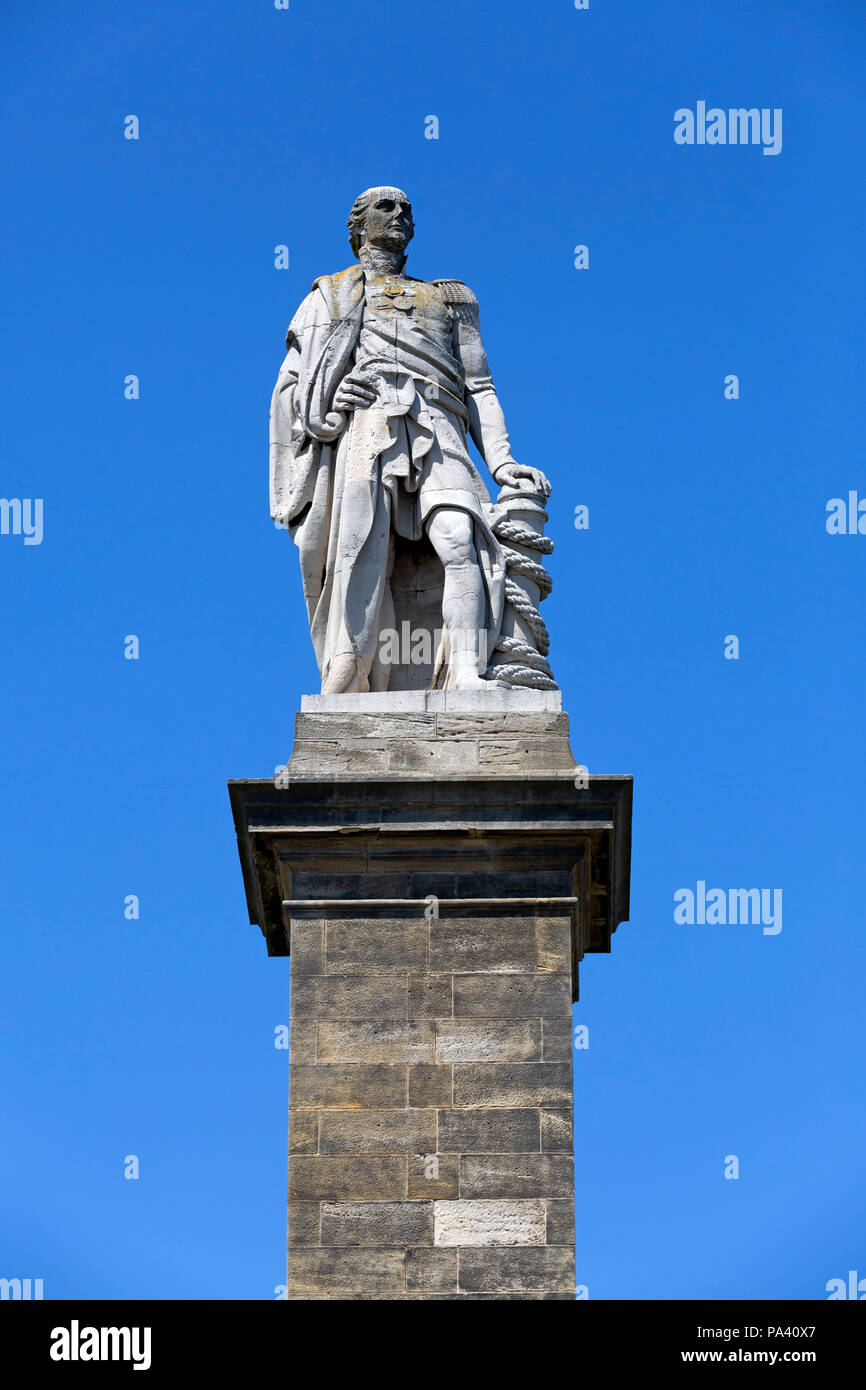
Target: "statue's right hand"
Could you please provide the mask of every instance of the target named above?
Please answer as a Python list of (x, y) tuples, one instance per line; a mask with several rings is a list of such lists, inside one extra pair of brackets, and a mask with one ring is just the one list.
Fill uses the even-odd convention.
[(361, 376), (354, 376), (350, 374), (344, 378), (336, 390), (333, 400), (333, 409), (339, 412), (348, 412), (369, 406), (375, 403), (377, 396), (375, 388), (367, 379)]

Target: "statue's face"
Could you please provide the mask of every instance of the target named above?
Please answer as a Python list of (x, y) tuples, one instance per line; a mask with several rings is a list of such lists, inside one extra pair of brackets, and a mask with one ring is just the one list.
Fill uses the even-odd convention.
[(405, 250), (414, 233), (411, 205), (405, 195), (396, 189), (383, 189), (377, 191), (367, 210), (364, 225), (365, 245), (400, 251)]

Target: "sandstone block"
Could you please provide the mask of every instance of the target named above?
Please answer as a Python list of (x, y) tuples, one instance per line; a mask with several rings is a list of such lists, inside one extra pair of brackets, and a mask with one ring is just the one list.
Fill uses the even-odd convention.
[(544, 1203), (539, 1200), (459, 1200), (455, 1201), (436, 1201), (434, 1205), (434, 1240), (436, 1246), (464, 1247), (486, 1245), (535, 1246), (544, 1244), (546, 1216)]

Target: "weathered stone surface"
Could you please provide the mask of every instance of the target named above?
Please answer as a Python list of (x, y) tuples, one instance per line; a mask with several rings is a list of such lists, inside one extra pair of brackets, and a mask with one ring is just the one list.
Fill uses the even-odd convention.
[(435, 732), (439, 739), (460, 741), (475, 740), (481, 737), (509, 734), (519, 736), (553, 734), (568, 737), (568, 716), (560, 712), (536, 712), (524, 711), (516, 713), (503, 710), (478, 713), (446, 714), (440, 713), (435, 716)]
[(436, 1030), (436, 1059), (441, 1062), (507, 1061), (540, 1061), (542, 1057), (542, 1026), (539, 1020), (465, 1020), (439, 1021)]
[(318, 1152), (318, 1141), (319, 1111), (295, 1109), (290, 1112), (289, 1149), (290, 1154), (302, 1153), (311, 1154)]
[(446, 1301), (574, 1301), (575, 1293), (557, 1292), (550, 1293), (532, 1292), (511, 1292), (479, 1293), (462, 1290), (456, 1294), (443, 1294), (431, 1293), (427, 1295), (406, 1295), (406, 1299), (414, 1299), (423, 1297), (433, 1300)]
[(456, 1198), (459, 1194), (459, 1159), (457, 1155), (449, 1155), (438, 1153), (430, 1153), (410, 1156), (408, 1160), (408, 1197), (417, 1199)]
[(387, 1019), (407, 1019), (408, 990), (406, 976), (346, 976), (336, 978), (332, 975), (306, 975), (293, 980), (291, 991), (291, 1014), (294, 1028), (294, 1020)]
[(443, 750), (431, 741), (405, 739), (392, 741), (387, 747), (387, 768), (399, 772), (410, 772), (427, 771), (434, 773), (441, 769), (444, 761), (450, 769), (457, 770), (464, 766), (471, 767), (475, 761), (460, 755), (462, 750), (453, 749)]
[(536, 920), (536, 935), (538, 951), (537, 964), (539, 971), (550, 972), (570, 972), (571, 964), (571, 924), (569, 918), (541, 918)]
[[(287, 1295), (287, 1301), (332, 1301), (350, 1298), (354, 1301), (561, 1301), (574, 1301), (574, 1293), (508, 1292), (484, 1293), (471, 1292), (463, 1290), (446, 1292), (429, 1291), (397, 1292), (310, 1293), (291, 1290)], [(407, 1252), (407, 1267), (410, 1253)]]
[(345, 1060), (351, 1062), (432, 1062), (435, 1055), (435, 1037), (434, 1026), (430, 1021), (364, 1020), (321, 1021), (318, 1026), (317, 1061), (322, 1062), (333, 1062)]
[(301, 772), (308, 769), (317, 773), (343, 770), (350, 761), (354, 770), (359, 771), (385, 770), (388, 766), (388, 752), (384, 742), (376, 743), (371, 740), (348, 739), (332, 742), (317, 740), (314, 744), (298, 746), (294, 751), (291, 762), (293, 772)]
[(544, 1152), (562, 1152), (571, 1154), (573, 1150), (573, 1110), (569, 1107), (562, 1109), (541, 1110), (541, 1147)]
[(362, 1250), (341, 1248), (295, 1249), (290, 1250), (288, 1262), (288, 1288), (291, 1294), (315, 1294), (321, 1296), (347, 1294), (357, 1297), (360, 1290), (366, 1296), (398, 1294), (405, 1291), (406, 1250)]
[(321, 1210), (321, 1245), (326, 1246), (386, 1246), (431, 1245), (433, 1241), (433, 1201), (396, 1201), (323, 1203)]
[(454, 1016), (504, 1018), (527, 1017), (555, 1017), (566, 1013), (570, 1018), (571, 1004), (571, 984), (569, 976), (565, 973), (554, 975), (501, 974), (492, 975), (454, 974)]
[(393, 739), (434, 739), (437, 733), (437, 717), (435, 713), (389, 713), (381, 709), (374, 713), (344, 712), (342, 702), (337, 702), (338, 708), (334, 711), (323, 713), (300, 713), (295, 715), (295, 742), (324, 741), (332, 742), (341, 739), (373, 739), (383, 742)]
[[(357, 1292), (349, 1294), (311, 1293), (299, 1293), (291, 1290), (287, 1295), (287, 1301), (332, 1301), (350, 1298), (354, 1301), (560, 1301), (574, 1301), (574, 1293), (509, 1292), (483, 1293), (461, 1291), (454, 1292), (416, 1291), (411, 1292), (371, 1293)], [(407, 1251), (407, 1265), (409, 1255)]]
[(316, 1201), (294, 1201), (288, 1203), (288, 1245), (318, 1246), (320, 1242), (320, 1203)]
[(575, 1241), (575, 1205), (573, 1197), (568, 1199), (552, 1200), (548, 1199), (545, 1203), (546, 1209), (546, 1244), (551, 1245), (563, 1245), (573, 1248)]
[(479, 743), (479, 766), (499, 769), (511, 767), (521, 768), (531, 766), (537, 769), (554, 767), (569, 768), (575, 765), (567, 742), (560, 743), (547, 737), (535, 738), (524, 736), (515, 740), (507, 737), (491, 738), (480, 738)]
[(289, 1164), (289, 1197), (304, 1200), (329, 1200), (335, 1202), (372, 1201), (378, 1199), (405, 1198), (407, 1194), (407, 1159), (400, 1156), (343, 1156), (292, 1157)]
[(403, 1107), (407, 1105), (407, 1067), (399, 1064), (321, 1063), (311, 1064), (303, 1063), (290, 1066), (290, 1106), (304, 1108), (346, 1109)]
[(293, 988), (299, 975), (314, 974), (321, 974), (324, 968), (324, 927), (322, 921), (312, 920), (294, 919), (291, 928), (291, 967)]
[[(473, 866), (467, 854), (467, 861), (460, 876), (460, 889), (467, 897), (515, 899), (517, 904), (526, 897), (543, 898), (570, 894), (571, 886), (568, 874), (562, 869), (545, 867), (538, 859), (522, 866), (484, 859), (478, 856)], [(501, 915), (489, 915), (485, 918), (473, 918), (472, 927), (483, 927), (486, 919), (488, 925), (506, 925), (511, 921), (535, 929), (535, 917), (524, 914), (505, 916), (507, 907), (501, 906)], [(528, 948), (518, 967), (508, 967), (534, 972), (537, 964), (537, 952)], [(463, 967), (458, 963), (449, 969), (489, 969), (483, 962)]]
[[(430, 924), (430, 967), (432, 971), (475, 972), (536, 972), (537, 952), (534, 921), (530, 918), (509, 920), (484, 918), (477, 921), (466, 920), (454, 922), (443, 919)], [(472, 875), (474, 888), (479, 889), (479, 875)], [(501, 881), (495, 887), (501, 891)]]
[(458, 1276), (458, 1254), (456, 1250), (418, 1247), (407, 1251), (406, 1270), (407, 1290), (414, 1291), (444, 1293), (456, 1293)]
[(551, 1062), (570, 1062), (573, 1054), (573, 1040), (571, 1016), (553, 1018), (547, 1017), (542, 1020), (543, 1038), (543, 1060)]
[(437, 1115), (434, 1109), (394, 1109), (388, 1110), (338, 1111), (320, 1111), (320, 1151), (324, 1154), (359, 1153), (407, 1153), (414, 1154), (435, 1152), (437, 1147)]
[(414, 1107), (450, 1107), (452, 1103), (452, 1069), (450, 1065), (431, 1063), (416, 1063), (409, 1066), (409, 1106)]
[(439, 1152), (483, 1153), (539, 1152), (540, 1148), (540, 1112), (536, 1109), (482, 1109), (462, 1110), (445, 1109), (439, 1111), (438, 1128)]
[[(390, 975), (412, 971), (427, 970), (427, 933), (425, 921), (408, 919), (398, 922), (389, 919), (380, 921), (370, 920), (362, 924), (357, 920), (348, 922), (334, 921), (327, 923), (327, 973), (339, 973), (351, 975)], [(371, 891), (363, 896), (375, 896)]]
[[(413, 975), (409, 977), (408, 1000), (408, 1018), (413, 1019), (449, 1019), (452, 1015), (452, 977), (450, 973), (438, 974)], [(438, 896), (444, 889), (417, 883), (413, 875), (413, 896), (425, 897), (430, 893)], [(451, 896), (455, 896), (453, 884), (449, 886)]]
[(453, 1091), (455, 1107), (490, 1107), (529, 1108), (546, 1105), (570, 1103), (572, 1079), (570, 1063), (471, 1063), (454, 1065)]
[(290, 1027), (289, 1039), (290, 1043), (290, 1065), (307, 1062), (314, 1062), (316, 1058), (316, 1025), (314, 1021), (298, 1020), (292, 1020)]
[(574, 1193), (574, 1171), (572, 1157), (568, 1155), (526, 1153), (514, 1155), (509, 1154), (463, 1155), (460, 1161), (460, 1197), (486, 1197), (509, 1198), (549, 1197), (566, 1198)]
[[(297, 899), (324, 903), (321, 911), (328, 911), (326, 900), (340, 897), (405, 898), (410, 895), (410, 873), (398, 871), (396, 865), (393, 871), (365, 872), (362, 859), (354, 872), (345, 853), (316, 866), (296, 869), (292, 876), (292, 892)], [(341, 966), (339, 972), (326, 965), (332, 973), (346, 973)], [(325, 923), (326, 934), (332, 923), (329, 917)]]
[(574, 1252), (564, 1247), (556, 1246), (544, 1246), (535, 1248), (461, 1248), (459, 1255), (459, 1273), (460, 1289), (469, 1292), (482, 1292), (495, 1293), (567, 1290), (574, 1298), (575, 1280)]
[(463, 1247), (485, 1245), (511, 1245), (532, 1246), (545, 1244), (546, 1215), (544, 1203), (538, 1200), (459, 1200), (455, 1201), (436, 1201), (434, 1205), (434, 1241), (436, 1246)]
[[(415, 918), (355, 918), (303, 924), (306, 972), (293, 976), (289, 1227), (294, 1251), (405, 1253), (404, 1282), (400, 1285), (393, 1261), (375, 1265), (368, 1285), (365, 1267), (350, 1263), (341, 1271), (327, 1261), (297, 1267), (288, 1297), (333, 1299), (560, 1299), (561, 1265), (467, 1266), (469, 1283), (458, 1283), (458, 1254), (475, 1248), (572, 1249), (570, 933), (559, 919), (524, 917)], [(395, 875), (378, 874), (369, 891), (383, 892), (392, 881), (443, 897), (521, 891), (522, 877), (476, 868), (459, 878), (451, 870), (406, 876), (397, 864)], [(340, 876), (326, 868), (294, 877), (308, 892), (335, 893)], [(368, 892), (351, 847), (338, 858), (352, 892)]]

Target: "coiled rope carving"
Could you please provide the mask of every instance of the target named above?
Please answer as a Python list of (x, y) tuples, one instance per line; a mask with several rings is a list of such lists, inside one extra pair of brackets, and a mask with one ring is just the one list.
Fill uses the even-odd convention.
[(493, 521), (493, 532), (501, 540), (510, 540), (515, 543), (524, 545), (545, 554), (552, 554), (555, 545), (551, 539), (531, 529), (524, 524), (505, 517)]
[(488, 668), (487, 677), (512, 684), (543, 689), (557, 689), (547, 657), (550, 646), (549, 632), (538, 609), (511, 575), (520, 573), (538, 586), (541, 602), (552, 590), (552, 580), (542, 565), (508, 545), (510, 541), (542, 554), (551, 554), (554, 548), (552, 540), (524, 524), (503, 516), (493, 520), (491, 529), (502, 545), (507, 571), (505, 583), (505, 599), (516, 611), (535, 638), (537, 649), (518, 639), (500, 634), (494, 649), (510, 657), (511, 661)]

